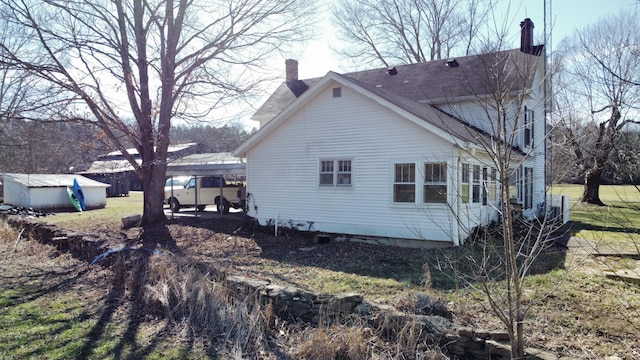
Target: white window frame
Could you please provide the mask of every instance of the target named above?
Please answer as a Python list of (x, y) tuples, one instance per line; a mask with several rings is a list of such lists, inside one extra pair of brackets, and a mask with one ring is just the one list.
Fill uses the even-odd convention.
[(523, 148), (527, 149), (531, 149), (534, 147), (534, 143), (535, 139), (534, 134), (535, 114), (533, 110), (524, 106), (523, 127)]
[[(342, 158), (328, 159), (324, 158), (319, 160), (318, 171), (318, 186), (323, 188), (332, 187), (344, 187), (348, 188), (353, 187), (353, 159), (347, 158)], [(330, 176), (331, 180), (330, 184), (326, 179)], [(343, 181), (348, 178), (348, 183)]]
[[(422, 202), (426, 204), (444, 204), (448, 203), (448, 183), (447, 178), (448, 164), (445, 162), (425, 162), (423, 165), (424, 172), (423, 181), (423, 187)], [(444, 194), (437, 194), (441, 198), (428, 200), (427, 195), (432, 193), (426, 190), (429, 187), (440, 188), (444, 186)]]
[(470, 203), (471, 199), (471, 167), (469, 163), (461, 163), (461, 188), (460, 195), (462, 202), (466, 204)]
[(497, 169), (492, 167), (491, 169), (490, 178), (490, 186), (489, 197), (492, 202), (495, 202), (499, 201), (499, 182), (498, 173)]
[(533, 209), (533, 167), (523, 167), (523, 179), (522, 183), (523, 191), (523, 209), (528, 210)]
[[(416, 186), (416, 162), (394, 162), (392, 172), (393, 179), (392, 192), (392, 204), (415, 204), (418, 193)], [(406, 187), (411, 186), (413, 187), (413, 199), (405, 201), (399, 201), (398, 198), (399, 193), (395, 190), (400, 186)], [(400, 168), (401, 172), (397, 173)]]
[(474, 164), (472, 167), (472, 177), (471, 175), (472, 183), (472, 188), (471, 195), (472, 203), (476, 204), (481, 203), (481, 198), (482, 200), (481, 193), (481, 165)]

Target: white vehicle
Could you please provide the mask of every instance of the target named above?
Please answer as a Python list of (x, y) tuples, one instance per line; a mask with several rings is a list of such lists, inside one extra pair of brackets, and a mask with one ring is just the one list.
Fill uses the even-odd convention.
[(244, 208), (246, 203), (246, 188), (241, 184), (237, 184), (227, 183), (223, 177), (219, 176), (206, 176), (202, 177), (193, 177), (183, 186), (174, 186), (173, 193), (165, 188), (165, 202), (168, 203), (173, 212), (178, 212), (181, 207), (196, 206), (197, 211), (203, 211), (207, 205), (215, 204), (218, 212), (222, 214), (228, 213), (230, 208)]
[(182, 189), (188, 182), (192, 178), (189, 176), (176, 176), (167, 179), (165, 183), (164, 190), (164, 203), (167, 204), (168, 198), (172, 192), (178, 189)]

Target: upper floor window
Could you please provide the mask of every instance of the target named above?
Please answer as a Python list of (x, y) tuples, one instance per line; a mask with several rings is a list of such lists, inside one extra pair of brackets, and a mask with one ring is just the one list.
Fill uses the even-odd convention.
[(319, 179), (319, 186), (352, 186), (352, 160), (320, 160)]
[(425, 163), (423, 202), (426, 203), (447, 203), (447, 163)]
[(525, 148), (531, 148), (534, 144), (534, 112), (532, 109), (528, 109), (525, 105), (524, 112), (524, 136), (523, 143)]
[(415, 163), (399, 163), (394, 165), (394, 174), (393, 197), (393, 202), (406, 203), (415, 203), (416, 196), (415, 181)]

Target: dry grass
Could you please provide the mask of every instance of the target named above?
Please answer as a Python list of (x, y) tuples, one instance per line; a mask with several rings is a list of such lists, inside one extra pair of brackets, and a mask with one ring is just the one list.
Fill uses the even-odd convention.
[[(183, 335), (187, 337), (199, 337), (217, 342), (214, 346), (222, 344), (230, 350), (231, 354), (242, 354), (242, 357), (256, 358), (258, 354), (270, 352), (268, 340), (272, 314), (262, 309), (257, 298), (237, 298), (212, 272), (205, 272), (196, 264), (188, 262), (181, 258), (168, 254), (166, 256), (154, 257), (149, 261), (149, 268), (145, 286), (145, 301), (149, 312), (161, 314), (166, 319), (184, 330)], [(222, 347), (218, 352), (225, 352)]]

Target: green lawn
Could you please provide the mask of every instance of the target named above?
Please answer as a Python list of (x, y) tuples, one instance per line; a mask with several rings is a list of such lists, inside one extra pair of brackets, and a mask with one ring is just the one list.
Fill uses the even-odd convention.
[(61, 212), (54, 215), (41, 218), (40, 220), (50, 224), (54, 224), (63, 228), (79, 231), (87, 227), (88, 223), (91, 227), (103, 225), (117, 228), (122, 225), (121, 218), (131, 215), (142, 214), (143, 210), (143, 194), (139, 192), (135, 192), (126, 197), (121, 197), (107, 198), (107, 203), (105, 208), (99, 209), (95, 209), (82, 212)]
[(572, 224), (572, 235), (589, 240), (593, 240), (605, 245), (609, 245), (629, 251), (637, 251), (636, 245), (640, 243), (640, 191), (634, 186), (627, 185), (623, 186), (604, 185), (600, 187), (600, 199), (608, 206), (597, 206), (579, 203), (583, 187), (579, 185), (555, 185), (550, 188), (552, 194), (569, 196), (571, 205), (570, 216)]

